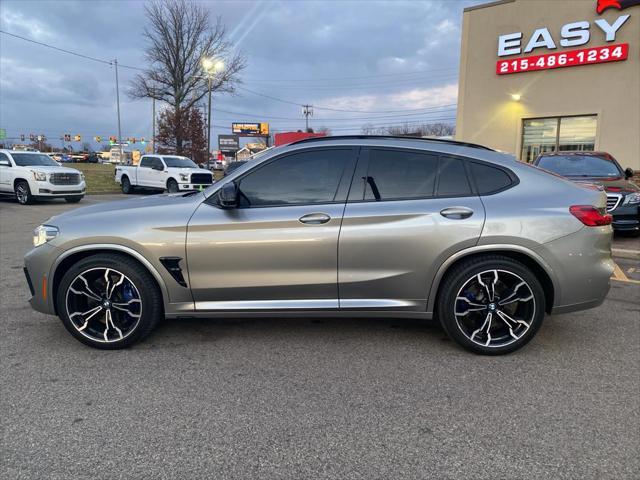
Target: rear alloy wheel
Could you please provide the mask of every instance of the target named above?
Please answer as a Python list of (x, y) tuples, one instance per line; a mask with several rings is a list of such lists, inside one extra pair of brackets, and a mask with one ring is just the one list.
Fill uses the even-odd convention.
[(14, 189), (15, 195), (17, 200), (20, 204), (25, 205), (32, 204), (34, 201), (33, 195), (31, 194), (30, 189), (28, 182), (22, 180), (17, 182), (16, 183)]
[(123, 193), (125, 194), (129, 194), (133, 193), (134, 189), (134, 187), (132, 186), (128, 177), (124, 176), (121, 180), (121, 188)]
[(57, 295), (58, 312), (67, 330), (80, 341), (95, 348), (106, 349), (117, 349), (127, 347), (140, 340), (150, 333), (162, 315), (162, 299), (154, 280), (146, 270), (132, 259), (116, 254), (100, 254), (83, 259), (66, 272), (61, 282)]
[(485, 256), (464, 262), (455, 268), (447, 277), (442, 287), (438, 305), (438, 314), (443, 327), (450, 337), (466, 349), (482, 354), (494, 355), (508, 353), (519, 349), (531, 340), (542, 324), (545, 308), (545, 297), (540, 283), (534, 274), (522, 264), (509, 258), (500, 256)]
[(173, 179), (169, 179), (167, 182), (167, 191), (170, 193), (178, 193), (179, 191), (179, 187), (177, 182)]

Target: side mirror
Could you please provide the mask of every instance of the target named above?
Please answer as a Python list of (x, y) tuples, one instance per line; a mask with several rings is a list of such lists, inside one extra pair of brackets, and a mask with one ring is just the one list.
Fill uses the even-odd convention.
[(11, 165), (9, 161), (7, 160), (0, 160), (0, 166), (10, 167)]
[(238, 196), (237, 187), (234, 182), (229, 182), (221, 187), (219, 194), (219, 198), (220, 204), (222, 208), (236, 208), (238, 204)]
[(632, 178), (634, 175), (634, 171), (632, 168), (628, 167), (629, 168), (626, 168), (624, 172), (626, 180), (627, 179)]

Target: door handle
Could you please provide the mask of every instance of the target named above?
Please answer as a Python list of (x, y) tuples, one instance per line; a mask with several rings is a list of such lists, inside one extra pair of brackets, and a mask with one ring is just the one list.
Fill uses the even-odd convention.
[(323, 224), (328, 222), (332, 219), (329, 215), (322, 213), (310, 213), (312, 214), (307, 214), (299, 218), (299, 222), (307, 224)]
[(443, 209), (439, 212), (444, 217), (452, 219), (464, 219), (469, 217), (473, 215), (473, 210), (466, 207), (451, 207)]

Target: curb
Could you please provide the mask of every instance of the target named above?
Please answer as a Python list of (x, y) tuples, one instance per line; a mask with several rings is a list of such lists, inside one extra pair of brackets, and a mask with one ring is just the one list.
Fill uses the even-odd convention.
[(622, 249), (612, 248), (612, 256), (615, 257), (630, 259), (636, 260), (640, 260), (640, 250), (636, 250)]

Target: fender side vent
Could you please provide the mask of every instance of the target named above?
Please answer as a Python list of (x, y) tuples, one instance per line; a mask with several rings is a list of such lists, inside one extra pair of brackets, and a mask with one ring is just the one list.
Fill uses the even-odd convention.
[(181, 267), (179, 266), (179, 262), (183, 259), (180, 257), (161, 257), (160, 261), (177, 283), (183, 287), (187, 287), (187, 285), (183, 275)]

